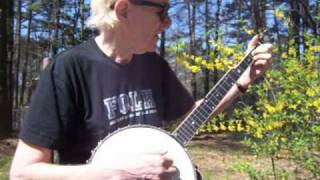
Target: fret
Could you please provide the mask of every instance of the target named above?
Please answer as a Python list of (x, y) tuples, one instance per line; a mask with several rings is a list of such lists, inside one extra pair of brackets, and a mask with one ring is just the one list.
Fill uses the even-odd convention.
[(217, 106), (218, 102), (220, 102), (220, 101), (223, 97), (225, 95), (221, 94), (218, 90), (218, 92), (215, 92), (213, 96), (214, 98), (214, 100), (218, 101), (214, 103), (216, 104)]
[[(221, 92), (222, 92), (222, 94), (225, 94), (229, 91), (225, 88), (224, 83), (222, 80), (217, 90)], [(223, 97), (225, 95), (221, 96)]]
[(206, 105), (210, 107), (211, 109), (212, 107), (212, 106), (216, 105), (216, 103), (211, 101), (210, 99), (211, 93), (210, 96), (206, 97), (204, 101), (205, 104), (206, 102)]
[(245, 70), (251, 63), (253, 58), (254, 57), (250, 54), (247, 55), (247, 56), (242, 62), (239, 66), (241, 68)]
[(229, 80), (229, 82), (236, 82), (238, 78), (239, 77), (233, 77), (233, 71), (230, 71), (226, 76), (227, 80)]
[(245, 58), (246, 59), (242, 62), (247, 65), (247, 67), (250, 65), (253, 59), (253, 57), (251, 53)]
[(228, 87), (231, 87), (230, 84), (233, 84), (231, 83), (237, 81), (234, 79), (233, 78), (230, 74), (231, 72), (225, 76), (225, 81), (224, 79), (223, 83), (228, 85)]
[(186, 138), (187, 136), (187, 140), (188, 139), (193, 136), (194, 132), (195, 131), (190, 130), (186, 125), (186, 123), (183, 123), (181, 126), (181, 131), (182, 131), (186, 134), (184, 134)]
[(192, 115), (187, 119), (186, 123), (188, 121), (192, 122), (192, 124), (194, 124), (198, 126), (201, 125), (202, 121), (201, 120), (194, 117), (194, 115)]
[(238, 67), (234, 72), (236, 73), (237, 77), (238, 78), (239, 78), (243, 71)]
[(192, 124), (192, 122), (187, 121), (186, 123), (185, 121), (185, 126), (186, 126), (190, 129), (192, 130), (192, 134), (194, 134), (197, 130), (199, 126), (196, 126), (196, 124)]
[(232, 77), (232, 80), (233, 78), (235, 83), (239, 78), (241, 76), (237, 74), (236, 70), (232, 71), (231, 71), (229, 75)]
[(174, 134), (175, 139), (180, 143), (183, 144), (185, 144), (186, 141), (180, 136), (178, 134)]
[(191, 123), (196, 121), (189, 122), (191, 121), (185, 121), (184, 125), (185, 123), (185, 127), (186, 126), (190, 129), (192, 130), (192, 134), (194, 134), (197, 130), (197, 129), (200, 127), (196, 125), (198, 124), (193, 123), (193, 124)]
[(177, 137), (178, 137), (183, 141), (181, 141), (183, 144), (188, 141), (188, 139), (185, 134), (184, 135), (182, 131), (181, 133), (182, 129), (180, 127), (177, 131)]
[(241, 63), (238, 67), (239, 70), (238, 73), (240, 75), (245, 71), (248, 66), (245, 64)]
[(182, 126), (186, 127), (183, 129), (186, 129), (189, 134), (190, 132), (192, 136), (196, 130), (197, 129), (193, 129), (192, 126), (188, 125), (188, 122), (187, 121), (180, 126), (184, 127)]
[(232, 86), (231, 82), (232, 83), (233, 82), (223, 81), (222, 84), (223, 89), (227, 90), (226, 91), (225, 95), (226, 93), (227, 95), (227, 93), (230, 89)]
[(209, 114), (211, 114), (211, 111), (214, 109), (208, 105), (205, 100), (204, 100), (202, 104), (199, 105), (199, 108), (201, 108)]
[(198, 122), (197, 120), (191, 120), (193, 121), (188, 121), (186, 122), (190, 122), (191, 125), (196, 128), (195, 132), (202, 124), (202, 122)]
[[(201, 119), (204, 119), (208, 117), (206, 117), (207, 115), (206, 114), (202, 112), (200, 108), (197, 108), (195, 111), (197, 117), (202, 116), (201, 117)], [(199, 116), (198, 116), (198, 115), (199, 115)]]
[(217, 86), (217, 91), (219, 91), (223, 93), (223, 97), (228, 91), (228, 88), (227, 90), (224, 84), (225, 81), (223, 80), (221, 80), (218, 87)]
[(212, 112), (211, 113), (212, 109), (210, 112), (203, 108), (203, 106), (199, 106), (199, 111), (203, 114), (205, 118), (209, 118), (207, 117), (210, 116)]

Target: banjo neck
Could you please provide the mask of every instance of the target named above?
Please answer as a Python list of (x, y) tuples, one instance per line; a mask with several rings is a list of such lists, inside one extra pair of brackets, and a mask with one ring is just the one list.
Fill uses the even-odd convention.
[[(245, 70), (252, 64), (252, 60), (253, 56), (251, 55), (252, 51), (256, 49), (259, 46), (255, 46), (240, 62), (240, 63), (233, 68), (228, 71), (216, 84), (209, 92), (205, 97), (201, 103), (185, 118), (173, 132), (172, 134), (176, 139), (180, 143), (183, 145), (187, 145), (191, 140), (194, 136), (199, 128), (204, 124), (211, 118), (213, 113), (217, 106), (231, 88), (236, 82)], [(259, 39), (261, 40), (264, 33), (261, 33)]]

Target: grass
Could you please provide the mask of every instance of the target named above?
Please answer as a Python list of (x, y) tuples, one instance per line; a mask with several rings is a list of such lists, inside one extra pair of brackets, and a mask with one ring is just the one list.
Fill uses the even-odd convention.
[(216, 134), (210, 138), (206, 138), (199, 140), (193, 140), (187, 148), (189, 154), (202, 173), (204, 180), (211, 180), (215, 179), (222, 180), (235, 180), (242, 179), (240, 180), (259, 179), (269, 180), (280, 179), (288, 180), (301, 179), (316, 179), (308, 172), (298, 167), (298, 165), (284, 157), (276, 160), (276, 173), (277, 177), (275, 179), (273, 171), (270, 157), (261, 157), (257, 158), (250, 150), (250, 149), (242, 144), (240, 138), (231, 134)]
[(11, 162), (11, 157), (7, 156), (5, 156), (1, 155), (0, 158), (0, 178), (1, 180), (5, 180), (9, 179), (9, 170)]
[[(211, 180), (215, 179), (222, 180), (238, 180), (260, 179), (273, 180), (274, 179), (272, 172), (271, 160), (267, 157), (256, 158), (250, 150), (241, 143), (241, 137), (230, 134), (216, 134), (211, 137), (204, 137), (193, 140), (187, 147), (188, 153), (200, 170), (204, 180)], [(281, 176), (276, 179), (312, 179), (309, 174), (301, 169), (297, 169), (297, 165), (285, 158), (276, 160), (277, 173)], [(7, 180), (12, 157), (7, 154), (13, 154), (14, 145), (11, 145), (6, 151), (7, 155), (3, 155), (0, 147), (0, 180)], [(286, 172), (281, 169), (279, 168), (286, 168)], [(7, 147), (8, 145), (2, 146)]]

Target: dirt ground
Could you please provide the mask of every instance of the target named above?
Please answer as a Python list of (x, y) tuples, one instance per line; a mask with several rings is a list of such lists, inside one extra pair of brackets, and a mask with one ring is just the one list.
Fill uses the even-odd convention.
[[(237, 135), (227, 134), (215, 134), (213, 135), (207, 135), (195, 137), (193, 141), (187, 146), (187, 150), (194, 163), (197, 165), (204, 176), (210, 178), (205, 178), (205, 180), (218, 179), (226, 179), (230, 180), (237, 179), (250, 179), (247, 174), (234, 169), (234, 166), (239, 163), (248, 162), (256, 169), (263, 170), (271, 170), (271, 163), (270, 159), (266, 158), (257, 158), (250, 152), (249, 148), (244, 146), (241, 142), (241, 136)], [(0, 139), (0, 157), (13, 156), (17, 143), (17, 138), (8, 138), (6, 139)], [(296, 168), (296, 165), (285, 159), (280, 159), (275, 163), (279, 167), (284, 167), (292, 173), (300, 170)], [(314, 179), (310, 178), (310, 174), (303, 172), (299, 172), (300, 175), (293, 178), (287, 178), (290, 179)]]
[(9, 138), (3, 139), (4, 138), (0, 139), (0, 157), (3, 156), (13, 156), (18, 140), (15, 138)]

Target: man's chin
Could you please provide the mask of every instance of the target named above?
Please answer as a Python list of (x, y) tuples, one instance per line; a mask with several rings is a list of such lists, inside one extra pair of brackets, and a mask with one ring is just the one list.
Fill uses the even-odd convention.
[(135, 54), (144, 54), (150, 52), (156, 52), (156, 50), (157, 46), (155, 45), (151, 46), (145, 48), (142, 48), (138, 50), (136, 50)]
[(149, 48), (148, 48), (147, 52), (155, 52), (157, 47), (156, 46), (155, 44), (154, 46), (153, 46)]

